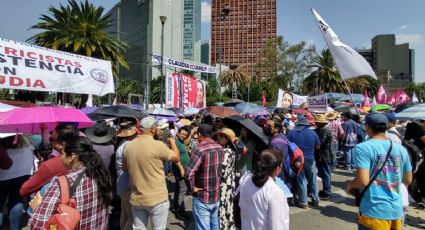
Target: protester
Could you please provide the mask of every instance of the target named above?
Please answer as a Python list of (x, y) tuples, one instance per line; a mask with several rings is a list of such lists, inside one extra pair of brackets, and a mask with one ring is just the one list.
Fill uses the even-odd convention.
[[(45, 185), (50, 182), (53, 177), (63, 175), (69, 172), (69, 171), (64, 165), (60, 156), (56, 156), (43, 162), (39, 165), (38, 171), (33, 174), (22, 186), (19, 193), (23, 196), (26, 196), (38, 191)], [(74, 138), (78, 137), (79, 133), (75, 126), (67, 125), (58, 125), (52, 135), (50, 136), (49, 141), (51, 143), (53, 150), (59, 153), (63, 152), (67, 141)]]
[(131, 192), (129, 182), (129, 177), (128, 172), (124, 172), (123, 167), (123, 155), (126, 147), (128, 143), (132, 140), (137, 137), (137, 130), (136, 123), (132, 121), (127, 121), (119, 124), (119, 129), (116, 135), (121, 140), (116, 151), (116, 160), (115, 158), (117, 180), (116, 185), (116, 191), (121, 200), (120, 228), (123, 230), (130, 230), (134, 228), (132, 226), (133, 222), (133, 217), (129, 200)]
[(344, 153), (345, 163), (345, 169), (347, 170), (351, 170), (353, 165), (353, 151), (354, 147), (358, 142), (357, 136), (358, 128), (358, 124), (354, 121), (352, 119), (352, 115), (350, 112), (346, 112), (341, 115), (341, 117), (343, 121), (342, 127), (344, 131), (344, 136), (342, 140), (341, 146)]
[(164, 174), (164, 167), (163, 163), (167, 161), (180, 162), (180, 155), (175, 143), (175, 139), (171, 137), (167, 139), (172, 149), (171, 151), (162, 141), (154, 140), (154, 134), (156, 136), (157, 122), (153, 116), (147, 116), (142, 119), (140, 123), (141, 127), (141, 135), (129, 142), (124, 151), (123, 170), (128, 172), (129, 176), (131, 190), (130, 201), (133, 217), (133, 229), (146, 229), (149, 219), (153, 229), (166, 229), (169, 206), (168, 195)]
[(237, 229), (234, 222), (233, 211), (233, 203), (234, 195), (236, 188), (236, 181), (239, 175), (235, 175), (239, 172), (236, 168), (236, 157), (237, 153), (235, 144), (238, 140), (235, 134), (231, 129), (227, 128), (223, 128), (215, 133), (214, 135), (217, 143), (223, 147), (224, 153), (223, 161), (221, 169), (220, 198), (219, 213), (219, 217), (220, 229)]
[(407, 124), (404, 139), (408, 141), (412, 139), (413, 139), (414, 143), (419, 149), (420, 150), (424, 150), (425, 148), (425, 119), (418, 119)]
[(339, 149), (339, 143), (342, 138), (343, 138), (344, 134), (344, 132), (342, 128), (340, 120), (338, 119), (339, 113), (337, 112), (331, 112), (326, 114), (326, 118), (329, 122), (328, 126), (330, 129), (332, 133), (332, 168), (334, 168), (337, 164), (337, 153)]
[(190, 185), (190, 190), (193, 196), (193, 213), (195, 221), (195, 225), (196, 229), (210, 229), (212, 230), (219, 229), (218, 211), (219, 205), (219, 192), (221, 173), (221, 168), (223, 161), (224, 152), (222, 147), (214, 142), (211, 138), (212, 132), (212, 128), (208, 125), (204, 124), (200, 124), (198, 128), (198, 138), (200, 142), (191, 157), (190, 162), (187, 168), (185, 176)]
[(273, 178), (277, 177), (282, 169), (282, 153), (275, 149), (266, 149), (261, 154), (261, 159), (254, 167), (253, 174), (249, 173), (242, 177), (237, 192), (240, 193), (240, 198), (239, 202), (241, 219), (241, 225), (242, 229), (269, 230), (289, 230), (289, 209), (286, 198), (283, 191), (273, 180)]
[[(71, 171), (65, 175), (70, 186), (78, 182), (75, 192), (72, 196), (76, 201), (77, 209), (81, 215), (79, 223), (79, 229), (107, 229), (108, 223), (108, 207), (112, 199), (112, 183), (107, 170), (103, 164), (101, 157), (93, 150), (90, 140), (85, 137), (75, 137), (66, 141), (64, 149), (61, 154), (62, 163)], [(61, 192), (57, 181), (55, 179), (48, 188), (39, 205), (34, 210), (34, 212), (29, 222), (30, 229), (36, 230), (39, 229), (51, 229), (55, 226), (46, 226), (49, 219), (56, 212), (60, 199)]]
[[(172, 168), (175, 179), (174, 199), (173, 210), (174, 208), (176, 218), (186, 221), (189, 220), (189, 215), (186, 214), (185, 207), (184, 197), (188, 190), (186, 183), (184, 179), (184, 173), (182, 174), (176, 164), (172, 164)], [(188, 152), (187, 145), (186, 147), (185, 142), (188, 138), (189, 134), (189, 130), (188, 126), (182, 126), (178, 131), (176, 139), (175, 137), (175, 142), (177, 146), (180, 156), (180, 163), (185, 171), (189, 163), (190, 159)]]
[(247, 128), (243, 127), (242, 127), (240, 131), (240, 135), (239, 139), (247, 149), (246, 153), (241, 152), (240, 160), (238, 166), (239, 164), (239, 169), (242, 175), (246, 174), (248, 172), (252, 172), (252, 164), (254, 152), (256, 151), (256, 144), (250, 133)]
[(273, 149), (277, 149), (282, 153), (283, 163), (281, 172), (278, 176), (284, 181), (288, 188), (292, 188), (292, 179), (295, 175), (290, 166), (289, 145), (288, 147), (289, 142), (285, 135), (282, 134), (283, 129), (282, 125), (282, 121), (279, 119), (273, 118), (275, 119), (268, 120), (266, 128), (264, 129), (266, 135), (271, 137), (269, 144), (269, 148)]
[(395, 126), (396, 124), (396, 120), (395, 113), (393, 112), (387, 112), (385, 113), (384, 113), (388, 120), (388, 129), (386, 133), (387, 138), (391, 140), (394, 143), (402, 144), (401, 137)]
[(0, 223), (3, 219), (3, 208), (6, 201), (8, 202), (9, 221), (10, 219), (9, 228), (12, 230), (20, 229), (20, 226), (23, 213), (23, 196), (20, 195), (19, 191), (22, 185), (31, 175), (34, 169), (33, 164), (35, 157), (33, 152), (33, 148), (28, 139), (18, 133), (17, 136), (11, 136), (0, 139), (0, 145), (6, 149), (6, 153), (13, 163), (8, 169), (0, 169), (0, 186), (1, 190), (0, 195)]
[[(388, 126), (388, 119), (384, 114), (378, 113), (371, 113), (365, 118), (366, 126), (366, 131), (369, 137), (369, 140), (356, 146), (354, 152), (354, 166), (356, 169), (356, 175), (354, 180), (348, 181), (346, 191), (353, 194), (353, 189), (362, 189), (369, 184), (375, 173), (379, 172), (376, 179), (364, 193), (360, 203), (358, 222), (359, 229), (391, 229), (398, 230), (402, 228), (401, 221), (403, 209), (400, 191), (400, 184), (403, 183), (409, 185), (412, 179), (411, 167), (409, 157), (407, 152), (402, 146), (387, 139), (385, 133)], [(388, 158), (386, 154), (390, 154)]]
[(110, 127), (110, 126), (103, 123), (98, 123), (93, 126), (86, 129), (85, 133), (89, 139), (90, 139), (93, 144), (93, 148), (101, 157), (104, 164), (107, 169), (109, 168), (111, 162), (111, 158), (115, 151), (114, 146), (111, 142), (115, 135), (115, 131), (114, 128)]
[(317, 135), (314, 130), (310, 129), (311, 123), (307, 121), (306, 117), (301, 114), (295, 124), (295, 128), (289, 132), (288, 137), (290, 141), (295, 143), (303, 152), (304, 156), (304, 165), (302, 170), (299, 175), (296, 176), (297, 186), (297, 202), (297, 206), (304, 209), (308, 208), (307, 198), (307, 194), (311, 194), (312, 200), (312, 206), (317, 207), (319, 203), (319, 197), (318, 197), (316, 181), (317, 174), (315, 162), (315, 151), (318, 151), (320, 148), (320, 141)]
[(328, 126), (328, 122), (324, 114), (318, 114), (315, 118), (315, 123), (317, 126), (316, 132), (319, 137), (320, 141), (320, 149), (315, 156), (318, 171), (318, 175), (322, 180), (323, 185), (323, 189), (319, 193), (319, 198), (322, 200), (330, 200), (331, 196), (331, 186), (332, 150), (332, 135), (331, 131)]

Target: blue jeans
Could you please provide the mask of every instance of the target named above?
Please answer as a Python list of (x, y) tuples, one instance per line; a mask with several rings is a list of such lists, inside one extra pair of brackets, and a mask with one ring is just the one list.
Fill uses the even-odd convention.
[(329, 164), (325, 161), (323, 160), (317, 162), (318, 176), (322, 179), (323, 187), (323, 194), (327, 196), (330, 196), (331, 194), (331, 164)]
[(218, 211), (219, 205), (219, 201), (209, 204), (204, 203), (197, 198), (198, 197), (193, 197), (193, 213), (195, 222), (195, 226), (196, 230), (218, 230), (219, 228)]
[(317, 189), (316, 181), (317, 173), (314, 159), (304, 159), (304, 163), (303, 168), (300, 174), (296, 177), (297, 183), (297, 187), (298, 203), (302, 205), (307, 205), (307, 194), (311, 194), (313, 200), (319, 200)]
[(334, 142), (333, 144), (332, 142), (332, 159), (331, 166), (333, 167), (337, 166), (337, 154), (339, 146), (339, 143), (338, 142)]
[(352, 169), (353, 167), (353, 154), (354, 146), (343, 146), (342, 149), (344, 153), (346, 168), (348, 169)]

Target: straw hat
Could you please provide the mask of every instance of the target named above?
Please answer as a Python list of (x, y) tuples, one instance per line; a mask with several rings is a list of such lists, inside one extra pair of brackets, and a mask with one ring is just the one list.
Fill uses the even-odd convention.
[(228, 128), (223, 128), (219, 130), (213, 135), (223, 135), (227, 137), (233, 144), (234, 140), (235, 142), (236, 136), (233, 130), (232, 130)]
[(129, 137), (134, 135), (137, 133), (137, 129), (136, 124), (132, 121), (127, 121), (125, 122), (124, 122), (119, 125), (120, 129), (118, 131), (116, 136), (119, 137)]
[(191, 124), (191, 121), (187, 119), (180, 119), (179, 122), (180, 124), (181, 122), (182, 126), (187, 126)]
[(334, 120), (339, 116), (339, 112), (335, 111), (331, 111), (333, 112), (326, 113), (326, 114), (325, 116), (327, 120)]
[(324, 123), (326, 124), (330, 122), (327, 120), (325, 115), (323, 114), (317, 114), (315, 117), (315, 123)]

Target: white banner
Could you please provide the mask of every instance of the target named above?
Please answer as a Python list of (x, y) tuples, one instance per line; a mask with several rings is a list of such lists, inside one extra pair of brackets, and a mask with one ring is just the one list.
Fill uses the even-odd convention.
[(278, 93), (278, 97), (276, 107), (281, 108), (290, 108), (293, 106), (299, 106), (307, 101), (308, 96), (304, 96), (295, 94), (294, 93), (286, 92), (282, 89), (279, 89)]
[(72, 93), (91, 94), (102, 96), (109, 93), (114, 93), (114, 81), (112, 73), (111, 63), (107, 61), (55, 50), (24, 43), (14, 41), (0, 38), (0, 88), (27, 90), (35, 91), (56, 92)]
[[(201, 64), (197, 64), (185, 61), (182, 61), (165, 57), (164, 58), (164, 65), (171, 66), (169, 67), (184, 69), (197, 72), (206, 73), (216, 73), (216, 68), (212, 66)], [(160, 64), (161, 62), (161, 55), (152, 54), (152, 63), (155, 64)]]
[(309, 110), (313, 110), (315, 111), (320, 110), (327, 111), (327, 94), (320, 94), (322, 95), (314, 96), (310, 96), (307, 98), (308, 102), (308, 106)]
[(326, 43), (335, 61), (337, 67), (342, 79), (347, 79), (364, 75), (367, 75), (377, 80), (375, 73), (368, 62), (365, 59), (365, 58), (358, 53), (353, 49), (340, 41), (338, 37), (332, 29), (314, 9), (312, 9), (313, 14), (324, 37)]
[(307, 100), (308, 96), (297, 95), (297, 94), (292, 93), (293, 99), (293, 105), (298, 106), (302, 105), (302, 104), (307, 102)]

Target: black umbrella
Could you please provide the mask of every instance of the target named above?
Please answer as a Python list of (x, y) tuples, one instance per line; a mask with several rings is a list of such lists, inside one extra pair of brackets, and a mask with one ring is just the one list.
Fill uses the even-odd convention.
[(232, 115), (234, 116), (227, 117), (223, 119), (224, 124), (229, 128), (235, 131), (240, 133), (241, 128), (244, 127), (248, 129), (253, 135), (252, 136), (260, 141), (267, 146), (269, 142), (269, 137), (265, 135), (264, 131), (250, 119), (241, 117), (242, 116)]
[(396, 107), (394, 111), (396, 113), (398, 113), (404, 110), (413, 106), (414, 105), (416, 104), (412, 103), (408, 103), (406, 104), (401, 104)]
[(94, 122), (96, 122), (107, 119), (115, 118), (114, 116), (99, 114), (93, 112), (91, 113), (85, 114)]
[(142, 111), (129, 108), (125, 106), (116, 105), (114, 106), (108, 106), (102, 107), (93, 112), (93, 113), (102, 115), (106, 115), (114, 117), (127, 117), (136, 118), (140, 119), (144, 114)]

